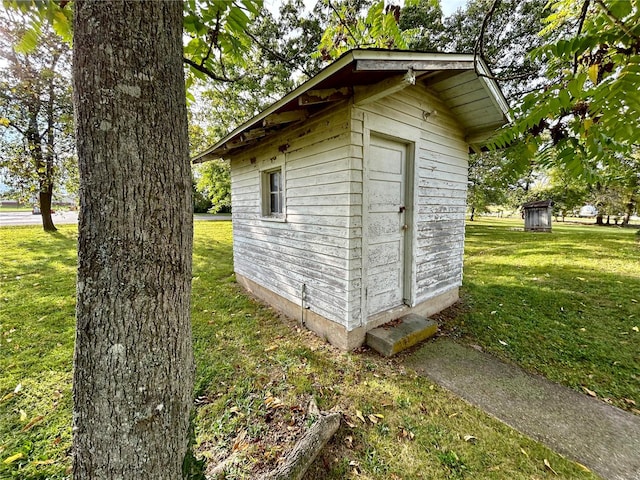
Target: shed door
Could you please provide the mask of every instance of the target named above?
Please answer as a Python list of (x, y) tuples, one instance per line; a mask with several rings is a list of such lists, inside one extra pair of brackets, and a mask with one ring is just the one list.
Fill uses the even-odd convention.
[(402, 143), (371, 135), (368, 164), (367, 205), (366, 247), (367, 263), (366, 283), (367, 313), (370, 315), (402, 305), (405, 297), (404, 286), (405, 257), (404, 253), (406, 230), (406, 207), (405, 203), (407, 146)]

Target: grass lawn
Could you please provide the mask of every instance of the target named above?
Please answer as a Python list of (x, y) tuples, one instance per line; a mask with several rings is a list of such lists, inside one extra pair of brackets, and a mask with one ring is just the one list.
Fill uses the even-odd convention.
[[(385, 360), (367, 351), (348, 353), (338, 351), (244, 295), (233, 280), (230, 222), (196, 222), (192, 311), (196, 362), (195, 451), (214, 464), (234, 452), (240, 460), (227, 478), (253, 478), (256, 472), (271, 466), (306, 426), (305, 409), (312, 394), (321, 408), (342, 410), (346, 421), (308, 473), (308, 479), (462, 479), (539, 479), (556, 477), (545, 465), (545, 459), (562, 478), (597, 478), (593, 474), (505, 426), (406, 369), (399, 359)], [(559, 228), (547, 236), (510, 231), (511, 224), (481, 221), (469, 226), (464, 294), (466, 305), (455, 320), (447, 320), (447, 331), (572, 386), (587, 388), (623, 406), (638, 398), (638, 333), (632, 327), (640, 323), (631, 298), (639, 301), (638, 248), (631, 233), (617, 229)], [(46, 234), (37, 227), (0, 227), (0, 478), (43, 479), (68, 478), (70, 465), (71, 377), (74, 318), (75, 226), (62, 226), (56, 234)]]
[(518, 363), (526, 369), (636, 413), (640, 413), (640, 252), (640, 243), (635, 241), (635, 229), (554, 223), (552, 233), (522, 232), (522, 220), (481, 219), (467, 224), (464, 288), (463, 294), (466, 305), (453, 321), (447, 323), (448, 330), (500, 357)]
[(22, 205), (24, 206), (0, 206), (0, 213), (7, 212), (5, 213), (26, 212), (30, 212), (32, 209), (31, 205), (27, 206)]

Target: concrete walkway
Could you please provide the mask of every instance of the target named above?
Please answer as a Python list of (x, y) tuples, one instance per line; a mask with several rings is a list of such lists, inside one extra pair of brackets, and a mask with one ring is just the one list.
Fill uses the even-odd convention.
[(531, 375), (514, 366), (503, 363), (492, 356), (458, 344), (444, 337), (426, 344), (406, 358), (407, 365), (476, 406), (519, 431), (544, 444), (555, 451), (586, 466), (606, 479), (617, 480), (640, 480), (640, 417), (611, 406), (596, 399), (551, 382), (541, 377)]

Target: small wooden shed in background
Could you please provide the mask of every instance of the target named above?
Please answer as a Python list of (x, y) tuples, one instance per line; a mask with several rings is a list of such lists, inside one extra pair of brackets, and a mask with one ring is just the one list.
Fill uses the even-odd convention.
[(378, 50), (353, 50), (342, 57), (301, 86), (197, 156), (195, 162), (227, 158), (231, 166), (234, 261), (237, 282), (290, 317), (302, 319), (306, 326), (342, 349), (352, 349), (362, 344), (368, 330), (412, 312), (426, 317), (456, 302), (462, 274), (469, 147), (479, 145), (507, 120), (508, 105), (483, 61), (470, 55)]
[(549, 200), (545, 200), (543, 201), (536, 201), (523, 204), (525, 227), (524, 226), (525, 231), (546, 232), (552, 232), (552, 213), (553, 201)]

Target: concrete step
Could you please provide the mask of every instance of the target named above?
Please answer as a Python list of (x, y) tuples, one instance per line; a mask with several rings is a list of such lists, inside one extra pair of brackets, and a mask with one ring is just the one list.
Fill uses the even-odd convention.
[(435, 335), (439, 325), (433, 320), (414, 314), (410, 314), (382, 326), (368, 331), (366, 337), (366, 344), (384, 356), (390, 357)]

